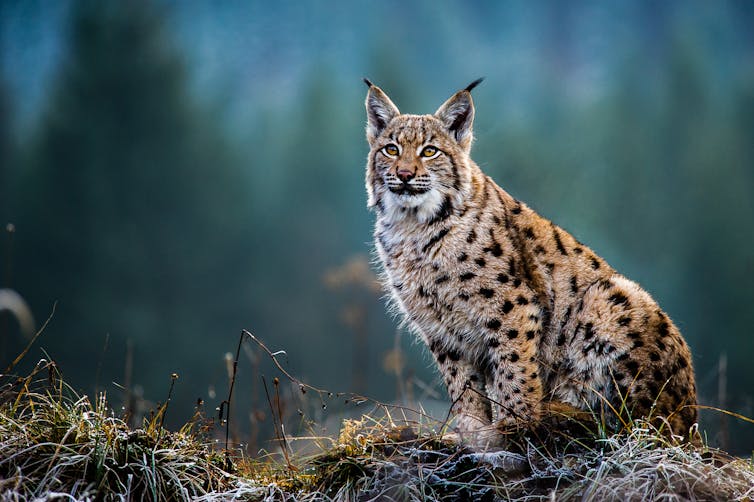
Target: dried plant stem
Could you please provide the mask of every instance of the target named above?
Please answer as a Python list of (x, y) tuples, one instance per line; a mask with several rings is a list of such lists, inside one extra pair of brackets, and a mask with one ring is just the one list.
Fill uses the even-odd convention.
[[(266, 380), (263, 375), (261, 377), (272, 417), (273, 423), (273, 427), (277, 441), (281, 447), (287, 466), (289, 470), (295, 470), (294, 466), (293, 466), (288, 452), (287, 441), (286, 441), (282, 425), (282, 415), (280, 412), (279, 401), (279, 397), (277, 394), (276, 397), (278, 408), (277, 413), (273, 405), (270, 396)], [(274, 378), (274, 383), (276, 387), (276, 394), (279, 383), (278, 378)]]
[(232, 470), (232, 463), (230, 459), (229, 450), (230, 418), (230, 409), (233, 391), (235, 383), (237, 372), (238, 363), (240, 356), (241, 347), (247, 332), (246, 330), (242, 330), (239, 340), (235, 357), (233, 363), (231, 379), (227, 400), (221, 404), (221, 416), (222, 414), (222, 404), (225, 405), (225, 422), (226, 427), (225, 444), (225, 462), (226, 470)]
[(31, 347), (42, 333), (44, 332), (47, 326), (53, 317), (55, 313), (57, 303), (57, 299), (53, 304), (51, 312), (49, 316), (42, 326), (35, 334), (24, 349), (11, 363), (5, 370), (4, 374), (9, 374), (12, 370), (23, 358), (27, 354)]

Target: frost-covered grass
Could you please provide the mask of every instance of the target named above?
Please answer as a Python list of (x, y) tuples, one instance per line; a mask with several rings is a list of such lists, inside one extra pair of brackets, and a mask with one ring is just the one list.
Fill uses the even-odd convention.
[(635, 422), (630, 432), (601, 439), (568, 439), (574, 428), (554, 430), (545, 438), (552, 423), (511, 438), (508, 449), (494, 452), (476, 453), (445, 443), (430, 435), (412, 437), (404, 428), (396, 437), (395, 430), (365, 419), (360, 422), (345, 422), (338, 446), (321, 458), (318, 464), (316, 489), (333, 500), (375, 500), (384, 497), (395, 500), (595, 500), (751, 500), (754, 495), (754, 467), (751, 460), (737, 459), (722, 452), (677, 439), (668, 439), (647, 424)]
[(754, 468), (751, 459), (739, 459), (692, 442), (668, 439), (643, 422), (634, 423), (628, 432), (610, 437), (589, 436), (586, 429), (570, 418), (548, 420), (535, 430), (511, 434), (505, 450), (477, 454), (443, 439), (444, 424), (393, 419), (390, 412), (344, 421), (338, 438), (313, 442), (320, 445), (314, 454), (292, 453), (260, 459), (229, 457), (213, 443), (200, 413), (176, 433), (163, 429), (162, 422), (168, 406), (163, 405), (137, 428), (130, 428), (123, 418), (114, 415), (103, 395), (94, 400), (76, 394), (59, 379), (53, 363), (41, 362), (29, 376), (20, 379), (4, 376), (0, 390), (0, 500), (34, 500), (56, 498), (67, 500), (458, 500), (744, 500), (754, 499)]

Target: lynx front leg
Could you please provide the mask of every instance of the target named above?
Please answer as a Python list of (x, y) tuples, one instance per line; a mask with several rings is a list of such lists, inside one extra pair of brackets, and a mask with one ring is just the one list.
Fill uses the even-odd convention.
[(459, 351), (453, 348), (448, 349), (433, 341), (430, 347), (445, 382), (452, 405), (451, 412), (455, 417), (455, 422), (461, 441), (468, 444), (477, 449), (482, 449), (493, 446), (499, 441), (499, 435), (491, 423), (491, 410), (489, 400), (486, 396), (485, 376), (481, 371), (462, 357)]
[(493, 418), (499, 427), (520, 426), (536, 423), (540, 419), (543, 393), (539, 365), (537, 361), (537, 338), (540, 331), (536, 328), (522, 333), (515, 329), (509, 329), (488, 338), (489, 354), (489, 368), (491, 384), (489, 394), (492, 401)]

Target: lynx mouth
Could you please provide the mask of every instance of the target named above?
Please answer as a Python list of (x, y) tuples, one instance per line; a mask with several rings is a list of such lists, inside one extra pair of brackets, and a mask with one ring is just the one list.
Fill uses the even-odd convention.
[(429, 191), (429, 188), (420, 188), (405, 184), (395, 186), (388, 186), (388, 188), (393, 194), (400, 195), (418, 195), (423, 194)]

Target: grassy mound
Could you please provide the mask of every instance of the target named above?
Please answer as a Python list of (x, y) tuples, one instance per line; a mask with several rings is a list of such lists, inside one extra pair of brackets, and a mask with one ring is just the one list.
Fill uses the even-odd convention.
[(702, 446), (669, 440), (644, 423), (636, 423), (628, 433), (604, 438), (587, 437), (569, 420), (545, 423), (536, 430), (511, 435), (506, 450), (478, 454), (442, 439), (437, 429), (426, 424), (394, 422), (389, 414), (344, 421), (339, 438), (313, 455), (273, 455), (261, 460), (234, 457), (216, 447), (201, 413), (177, 432), (166, 431), (161, 424), (168, 407), (164, 404), (138, 428), (130, 428), (122, 417), (114, 416), (103, 395), (94, 400), (76, 394), (59, 379), (54, 364), (42, 361), (27, 378), (3, 377), (0, 393), (0, 500), (30, 500), (60, 498), (80, 500), (396, 500), (684, 500), (751, 500), (754, 496), (754, 467), (751, 460), (738, 459)]

